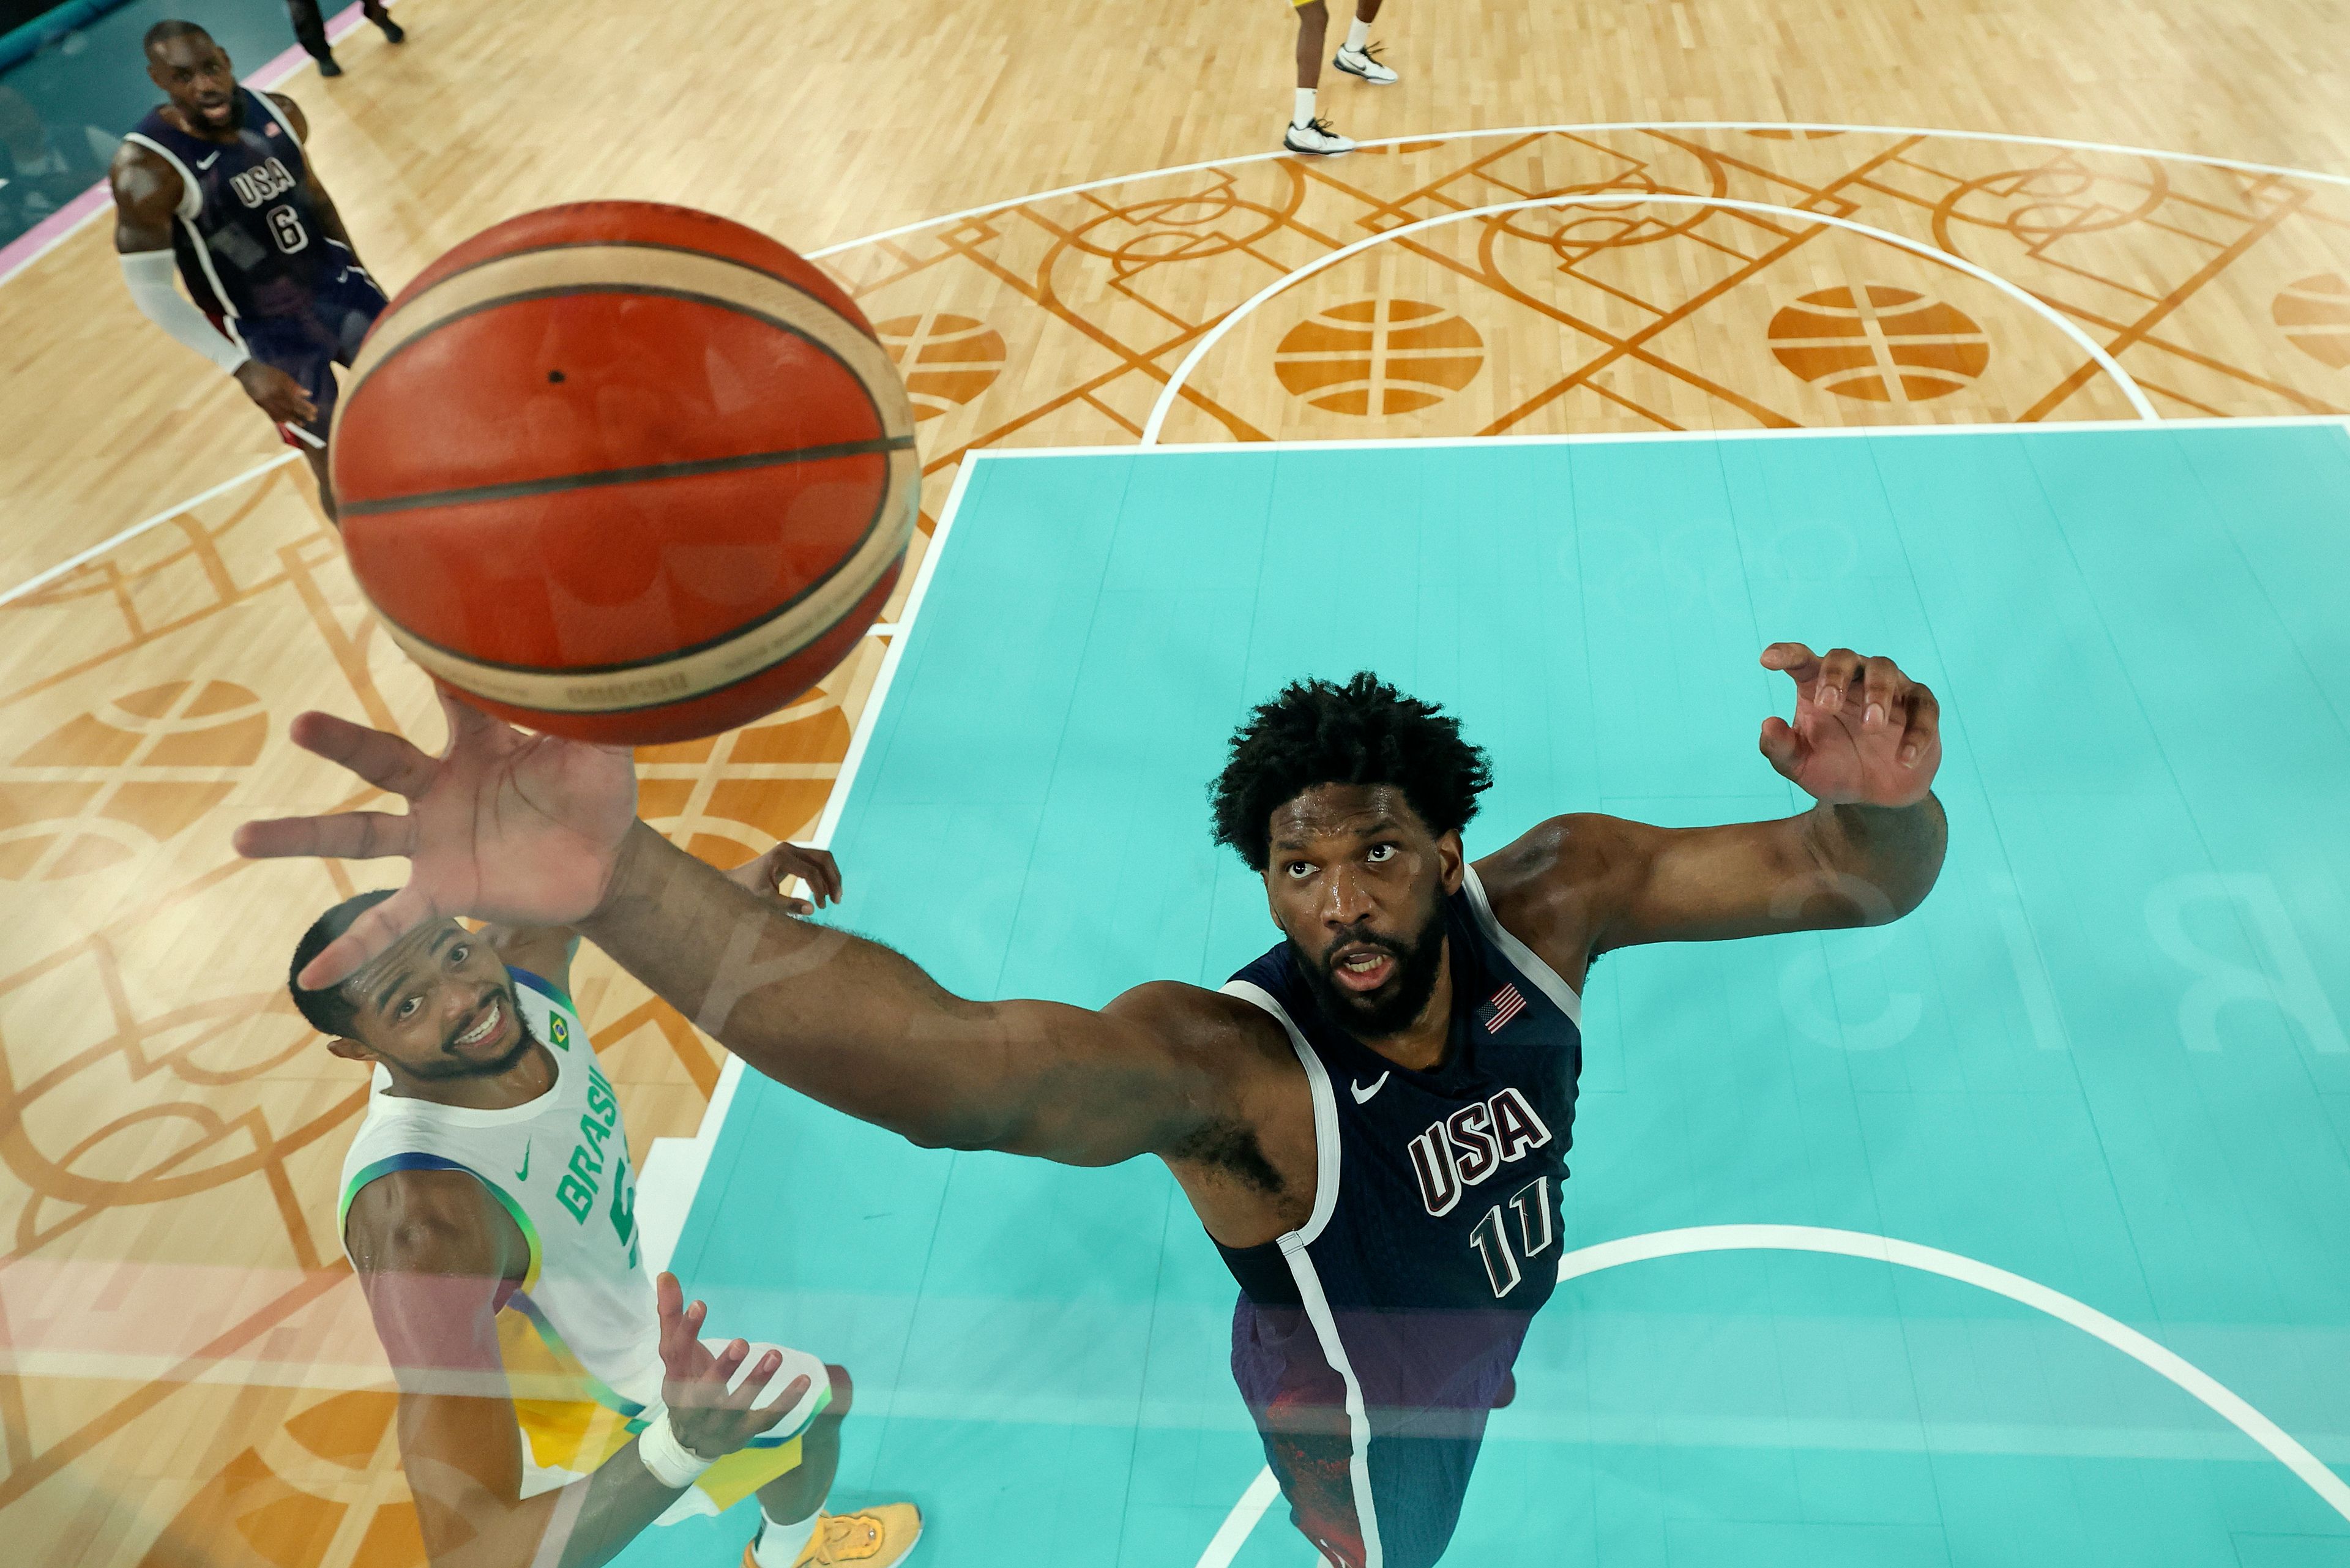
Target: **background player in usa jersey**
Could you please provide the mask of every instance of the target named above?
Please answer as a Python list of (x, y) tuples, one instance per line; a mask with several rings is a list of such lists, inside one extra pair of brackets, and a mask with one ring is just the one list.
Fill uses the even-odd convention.
[(1233, 1366), (1298, 1525), (1327, 1556), (1360, 1568), (1421, 1568), (1444, 1550), (1491, 1405), (1504, 1398), (1529, 1304), (1547, 1292), (1579, 1040), (1575, 989), (1599, 952), (1636, 945), (1877, 924), (1915, 909), (1939, 874), (1947, 824), (1930, 786), (1941, 755), (1936, 699), (1887, 659), (1776, 642), (1760, 656), (1795, 685), (1794, 719), (1764, 719), (1758, 742), (1768, 763), (1817, 802), (1792, 818), (1676, 829), (1583, 813), (1548, 817), (1472, 867), (1461, 842), (1487, 772), (1451, 719), (1371, 679), (1294, 685), (1248, 717), (1215, 789), (1219, 836), (1260, 871), (1281, 942), (1222, 990), (1153, 981), (1092, 1010), (1044, 1002), (960, 998), (900, 954), (766, 904), (637, 822), (629, 753), (526, 734), (452, 702), (449, 748), (432, 758), (397, 736), (314, 712), (295, 721), (296, 742), (411, 802), (407, 815), (358, 813), (247, 824), (236, 843), (247, 856), (408, 857), (411, 880), (316, 957), (299, 983), (329, 986), (424, 922), (463, 912), (512, 924), (574, 926), (763, 1074), (919, 1143), (1107, 1166), (1147, 1153), (1164, 1160), (1241, 1282)]
[[(336, 516), (326, 449), (338, 388), (333, 365), (348, 364), (387, 299), (360, 262), (342, 219), (307, 155), (307, 123), (290, 97), (256, 92), (237, 83), (228, 55), (200, 26), (171, 19), (154, 25), (144, 37), (149, 77), (168, 99), (125, 137), (109, 175), (116, 207), (115, 247), (133, 301), (163, 330), (228, 373), (309, 462), (328, 518)], [(187, 298), (172, 287), (175, 272)]]

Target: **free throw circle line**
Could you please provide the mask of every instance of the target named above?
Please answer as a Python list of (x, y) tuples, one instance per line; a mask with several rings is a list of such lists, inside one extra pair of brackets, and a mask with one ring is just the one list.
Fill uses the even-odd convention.
[[(1866, 1232), (1804, 1225), (1731, 1224), (1684, 1228), (1642, 1234), (1581, 1248), (1561, 1258), (1560, 1282), (1636, 1262), (1705, 1252), (1760, 1251), (1803, 1251), (1883, 1262), (1976, 1286), (2076, 1327), (2148, 1367), (2230, 1422), (2291, 1470), (2338, 1514), (2350, 1521), (2350, 1486), (2290, 1435), (2218, 1380), (2143, 1334), (2068, 1295), (2009, 1271), (1948, 1251)], [(1236, 1503), (1198, 1562), (1198, 1568), (1226, 1568), (1272, 1501), (1273, 1477), (1263, 1469)]]
[(1778, 204), (1672, 192), (1599, 192), (1570, 193), (1490, 204), (1437, 215), (1367, 236), (1293, 269), (1232, 310), (1198, 341), (1177, 368), (1152, 407), (1138, 444), (1155, 447), (1167, 416), (1192, 369), (1226, 334), (1263, 303), (1299, 282), (1387, 241), (1477, 217), (1539, 208), (1654, 204), (1702, 207), (1781, 216), (1821, 223), (1877, 239), (1970, 275), (2001, 290), (2055, 325), (2117, 383), (2142, 421), (2159, 422), (2160, 418), (2137, 384), (2103, 348), (2045, 302), (1981, 265), (1908, 237), (1842, 217)]

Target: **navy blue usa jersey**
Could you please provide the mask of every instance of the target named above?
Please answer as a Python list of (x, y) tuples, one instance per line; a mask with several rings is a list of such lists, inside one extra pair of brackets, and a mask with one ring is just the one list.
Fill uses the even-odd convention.
[(1562, 1246), (1561, 1204), (1581, 1060), (1578, 997), (1543, 961), (1498, 923), (1472, 867), (1445, 909), (1454, 1002), (1447, 1056), (1434, 1071), (1416, 1072), (1381, 1057), (1327, 1019), (1286, 942), (1248, 965), (1222, 989), (1269, 1012), (1286, 1030), (1312, 1086), (1317, 1157), (1315, 1207), (1304, 1227), (1261, 1247), (1222, 1250), (1243, 1290), (1234, 1320), (1233, 1369), (1298, 1525), (1326, 1554), (1355, 1568), (1425, 1568), (1450, 1541), (1488, 1414), (1513, 1390), (1510, 1373), (1532, 1315), (1553, 1293)]
[(173, 226), (173, 247), (183, 283), (200, 309), (230, 321), (306, 314), (312, 296), (336, 282), (350, 259), (343, 246), (328, 244), (306, 189), (307, 168), (304, 151), (282, 111), (262, 93), (239, 87), (240, 121), (234, 144), (208, 140), (172, 126), (160, 109), (149, 112), (127, 139), (163, 156), (182, 178), (182, 193)]

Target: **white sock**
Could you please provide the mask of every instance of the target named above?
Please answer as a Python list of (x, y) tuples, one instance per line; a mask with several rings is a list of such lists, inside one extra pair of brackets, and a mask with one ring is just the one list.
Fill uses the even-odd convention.
[(822, 1511), (821, 1508), (805, 1520), (795, 1522), (780, 1522), (766, 1515), (762, 1508), (763, 1527), (753, 1549), (754, 1561), (762, 1568), (793, 1568), (795, 1560), (812, 1538)]
[(1315, 114), (1316, 89), (1308, 88), (1295, 88), (1295, 105), (1292, 125), (1298, 127), (1304, 127), (1312, 121)]
[(1345, 52), (1360, 54), (1368, 41), (1370, 24), (1357, 17), (1351, 24), (1345, 46)]

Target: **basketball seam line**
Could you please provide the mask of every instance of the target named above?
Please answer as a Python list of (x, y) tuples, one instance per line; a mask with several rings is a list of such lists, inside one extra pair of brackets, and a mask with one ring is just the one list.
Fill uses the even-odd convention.
[[(893, 485), (894, 474), (887, 474), (864, 528), (837, 562), (780, 605), (747, 622), (697, 643), (639, 659), (591, 666), (558, 667), (485, 659), (428, 639), (369, 602), (388, 625), (397, 627), (400, 635), (436, 652), (466, 664), (518, 674), (580, 677), (616, 674), (658, 666), (702, 652), (748, 635), (785, 615), (833, 581), (858, 556), (883, 523), (893, 498), (905, 504)], [(804, 651), (830, 632), (829, 627), (803, 640), (754, 675)], [(671, 699), (613, 710), (596, 709), (593, 712), (632, 711), (680, 701)], [(920, 471), (912, 476), (914, 509), (919, 514)], [(896, 448), (912, 450), (912, 437), (889, 439)], [(753, 677), (747, 675), (712, 691), (723, 691)], [(910, 522), (908, 529), (910, 545), (914, 525)]]
[[(764, 666), (728, 681), (684, 698), (668, 697), (639, 703), (594, 709), (589, 716), (599, 718), (678, 707), (717, 696), (768, 674), (781, 665), (806, 653), (811, 648), (839, 630), (841, 622), (820, 630), (816, 636), (782, 653)], [(875, 589), (893, 591), (903, 570), (903, 556), (893, 562), (868, 593), (868, 599)], [(540, 671), (545, 673), (590, 673), (590, 671)], [(674, 656), (664, 656), (664, 659), (646, 660), (645, 664), (656, 664)], [(886, 604), (887, 591), (882, 594)]]
[(852, 456), (879, 454), (915, 447), (915, 438), (910, 434), (817, 446), (639, 466), (360, 502), (344, 501), (340, 509), (346, 516), (362, 516), (443, 505), (461, 505), (561, 493), (595, 487), (731, 472)]

